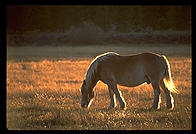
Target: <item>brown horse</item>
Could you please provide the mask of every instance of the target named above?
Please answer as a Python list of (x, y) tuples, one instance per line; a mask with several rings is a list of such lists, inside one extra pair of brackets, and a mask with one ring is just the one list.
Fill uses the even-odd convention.
[(134, 87), (146, 82), (149, 84), (151, 83), (154, 90), (154, 100), (153, 104), (151, 108), (154, 109), (159, 109), (161, 100), (160, 99), (160, 86), (166, 95), (166, 103), (168, 109), (174, 109), (174, 100), (171, 92), (176, 93), (180, 93), (175, 87), (171, 77), (170, 65), (167, 59), (164, 55), (160, 55), (152, 53), (140, 53), (142, 54), (124, 56), (113, 52), (107, 52), (96, 57), (92, 62), (87, 72), (81, 88), (82, 95), (81, 106), (84, 108), (90, 106), (94, 96), (94, 92), (93, 89), (99, 80), (108, 85), (110, 100), (110, 104), (109, 108), (113, 108), (116, 107), (116, 103), (115, 99), (117, 96), (121, 109), (126, 109), (126, 104), (120, 92), (117, 87), (117, 84), (124, 86), (130, 87)]

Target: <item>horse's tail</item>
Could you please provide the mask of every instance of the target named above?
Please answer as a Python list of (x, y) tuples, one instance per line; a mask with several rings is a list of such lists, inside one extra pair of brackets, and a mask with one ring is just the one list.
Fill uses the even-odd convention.
[(170, 66), (169, 62), (166, 57), (167, 56), (162, 55), (162, 56), (164, 59), (166, 63), (166, 67), (165, 74), (163, 78), (163, 82), (164, 82), (166, 88), (170, 91), (174, 93), (177, 93), (178, 95), (179, 92), (175, 87), (173, 80), (172, 81)]

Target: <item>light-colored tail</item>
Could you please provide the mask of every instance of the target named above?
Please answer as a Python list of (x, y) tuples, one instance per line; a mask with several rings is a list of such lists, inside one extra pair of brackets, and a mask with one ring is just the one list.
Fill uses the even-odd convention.
[(163, 80), (166, 87), (170, 92), (177, 93), (178, 95), (179, 91), (175, 88), (175, 86), (172, 79), (171, 74), (170, 66), (169, 62), (166, 57), (167, 56), (162, 55), (167, 65), (166, 66), (166, 70)]

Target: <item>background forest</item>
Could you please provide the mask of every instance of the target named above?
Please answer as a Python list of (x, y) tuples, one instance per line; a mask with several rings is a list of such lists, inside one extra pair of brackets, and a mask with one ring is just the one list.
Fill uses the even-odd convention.
[(99, 44), (124, 43), (155, 43), (190, 43), (191, 37), (192, 21), (191, 6), (138, 6), (133, 6), (8, 6), (7, 11), (7, 31), (9, 35), (8, 41), (9, 41), (8, 45), (34, 45), (38, 46), (43, 45), (52, 45), (79, 44), (77, 45), (86, 44)]

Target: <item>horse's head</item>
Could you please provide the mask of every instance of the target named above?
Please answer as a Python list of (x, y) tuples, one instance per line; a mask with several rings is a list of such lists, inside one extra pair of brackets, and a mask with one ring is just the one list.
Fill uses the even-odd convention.
[(89, 87), (87, 85), (85, 80), (84, 80), (81, 88), (82, 98), (81, 102), (81, 106), (84, 108), (90, 107), (91, 104), (93, 100), (94, 96), (94, 92), (91, 88), (90, 90)]

